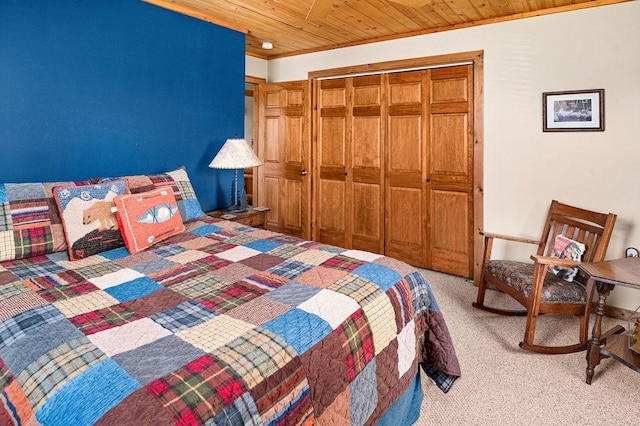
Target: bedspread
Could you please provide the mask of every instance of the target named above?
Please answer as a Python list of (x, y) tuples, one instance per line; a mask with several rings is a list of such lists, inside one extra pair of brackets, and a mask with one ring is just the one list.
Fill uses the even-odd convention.
[(133, 256), (124, 247), (72, 262), (64, 252), (0, 263), (0, 424), (86, 425), (245, 424), (373, 424), (414, 381), (420, 365), (445, 392), (461, 373), (445, 321), (426, 281), (415, 269), (399, 261), (376, 254), (334, 247), (210, 218), (185, 223), (188, 230)]

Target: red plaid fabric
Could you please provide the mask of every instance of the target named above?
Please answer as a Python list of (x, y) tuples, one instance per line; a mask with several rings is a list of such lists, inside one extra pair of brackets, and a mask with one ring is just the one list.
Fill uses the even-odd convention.
[(367, 321), (363, 315), (363, 311), (359, 309), (346, 320), (339, 329), (346, 339), (344, 348), (347, 353), (347, 369), (349, 381), (355, 380), (355, 378), (375, 356), (372, 333)]
[(217, 412), (227, 405), (232, 403), (244, 394), (246, 386), (241, 377), (235, 376), (230, 368), (212, 355), (207, 354), (196, 359), (180, 369), (162, 378), (152, 381), (146, 386), (150, 393), (160, 400), (164, 406), (172, 415), (177, 425), (190, 425), (203, 424), (209, 417), (211, 412)]
[(119, 304), (110, 307), (78, 315), (69, 319), (86, 335), (93, 334), (103, 330), (108, 329), (122, 325), (143, 317), (130, 309), (125, 305)]
[(360, 261), (355, 259), (346, 257), (341, 255), (337, 255), (325, 261), (322, 265), (327, 267), (351, 271), (364, 264), (365, 262)]

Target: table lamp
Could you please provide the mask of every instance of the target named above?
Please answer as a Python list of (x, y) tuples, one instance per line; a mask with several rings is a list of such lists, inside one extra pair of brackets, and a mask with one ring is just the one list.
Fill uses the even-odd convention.
[(230, 213), (236, 213), (243, 212), (248, 210), (247, 206), (240, 194), (238, 186), (238, 170), (241, 169), (258, 166), (262, 164), (250, 146), (244, 139), (236, 138), (229, 138), (225, 143), (209, 165), (210, 168), (221, 169), (234, 169), (235, 173), (234, 182), (232, 190), (232, 205), (224, 210)]

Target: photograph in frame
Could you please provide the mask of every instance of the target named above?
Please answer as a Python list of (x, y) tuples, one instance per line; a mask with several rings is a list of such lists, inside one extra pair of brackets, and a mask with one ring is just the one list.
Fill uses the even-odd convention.
[(604, 131), (604, 89), (593, 89), (589, 90), (547, 92), (543, 93), (543, 131), (548, 132), (577, 131)]

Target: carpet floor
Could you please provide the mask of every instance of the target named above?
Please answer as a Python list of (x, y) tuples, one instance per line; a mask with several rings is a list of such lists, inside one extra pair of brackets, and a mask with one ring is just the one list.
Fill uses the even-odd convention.
[[(505, 317), (476, 309), (471, 306), (476, 296), (476, 288), (470, 280), (426, 270), (421, 270), (431, 285), (451, 333), (462, 370), (462, 375), (447, 394), (442, 393), (423, 373), (422, 383), (425, 395), (417, 426), (434, 425), (599, 425), (608, 424), (627, 425), (640, 424), (640, 374), (611, 359), (604, 359), (597, 368), (591, 386), (585, 383), (586, 351), (564, 355), (543, 355), (524, 351), (517, 346), (524, 334), (526, 317)], [(542, 315), (538, 321), (536, 342), (547, 344), (570, 344), (577, 339), (579, 321), (575, 316)], [(490, 305), (520, 307), (502, 292), (489, 290), (485, 302)], [(603, 318), (603, 332), (616, 324), (627, 325), (620, 321)]]

